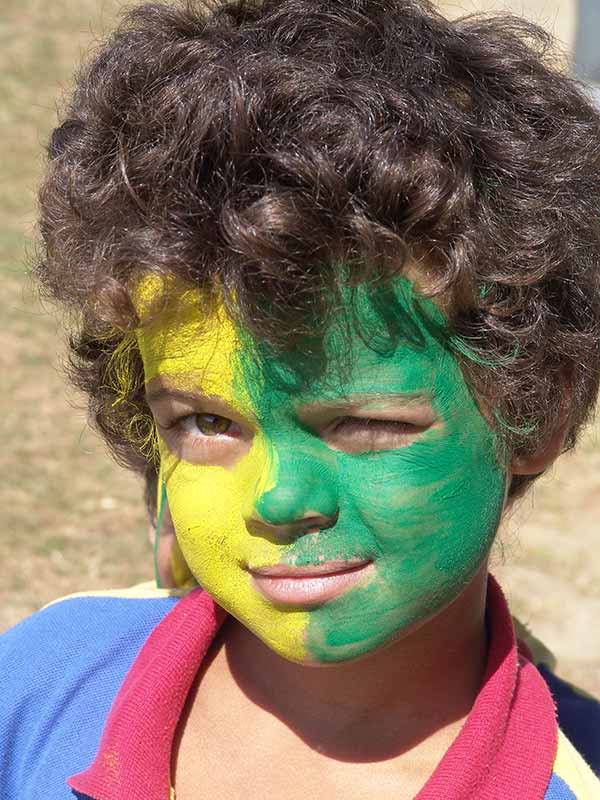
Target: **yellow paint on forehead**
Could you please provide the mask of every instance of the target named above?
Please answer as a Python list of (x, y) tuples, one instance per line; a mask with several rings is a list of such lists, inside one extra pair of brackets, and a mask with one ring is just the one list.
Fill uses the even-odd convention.
[[(250, 451), (231, 468), (193, 464), (179, 459), (159, 436), (161, 473), (164, 477), (171, 514), (182, 553), (196, 579), (217, 601), (271, 647), (288, 659), (302, 662), (307, 656), (305, 641), (309, 616), (308, 612), (279, 609), (263, 600), (244, 565), (263, 566), (280, 563), (287, 546), (249, 533), (245, 521), (262, 494), (274, 485), (277, 469), (276, 454), (261, 431), (256, 431)], [(136, 334), (144, 365), (146, 383), (160, 376), (168, 378), (170, 384), (183, 390), (200, 387), (205, 394), (216, 395), (247, 414), (253, 411), (248, 392), (235, 372), (239, 364), (236, 355), (241, 344), (235, 328), (222, 305), (215, 309), (204, 302), (198, 290), (184, 285), (172, 278), (150, 275), (140, 281), (134, 293), (134, 304), (141, 322)]]
[(222, 304), (215, 308), (203, 299), (199, 291), (171, 277), (151, 274), (141, 279), (134, 293), (134, 305), (142, 323), (137, 332), (137, 339), (144, 366), (146, 384), (158, 376), (179, 376), (178, 387), (184, 389), (190, 381), (207, 394), (215, 394), (234, 404), (234, 357), (239, 345), (238, 335)]

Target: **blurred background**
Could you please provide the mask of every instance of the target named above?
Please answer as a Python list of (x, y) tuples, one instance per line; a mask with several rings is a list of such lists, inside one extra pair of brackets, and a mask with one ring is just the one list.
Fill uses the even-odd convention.
[[(42, 151), (76, 67), (113, 24), (124, 4), (113, 0), (0, 0), (0, 268), (3, 286), (0, 295), (0, 417), (2, 428), (0, 508), (3, 516), (0, 531), (2, 581), (0, 591), (0, 630), (14, 623), (52, 599), (71, 592), (129, 585), (152, 577), (152, 559), (140, 482), (111, 462), (99, 441), (86, 425), (82, 399), (66, 386), (61, 373), (64, 348), (57, 320), (36, 298), (25, 271), (35, 239), (35, 194), (42, 164)], [(558, 657), (560, 674), (600, 697), (600, 423), (589, 427), (577, 452), (564, 456), (505, 522), (493, 560), (493, 568), (506, 590), (515, 612)], [(475, 11), (511, 10), (537, 21), (556, 35), (568, 68), (587, 81), (600, 81), (600, 0), (447, 0), (439, 5), (449, 17)]]

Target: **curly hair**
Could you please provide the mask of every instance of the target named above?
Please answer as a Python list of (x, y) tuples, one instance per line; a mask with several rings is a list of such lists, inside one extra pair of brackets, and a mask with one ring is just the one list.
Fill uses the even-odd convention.
[[(418, 262), (432, 296), (442, 295), (453, 328), (452, 343), (472, 393), (494, 410), (494, 421), (510, 454), (536, 453), (558, 429), (566, 429), (565, 448), (572, 446), (594, 403), (598, 387), (600, 351), (600, 119), (582, 89), (555, 64), (551, 40), (542, 29), (516, 17), (469, 16), (449, 22), (426, 0), (238, 0), (215, 3), (191, 1), (176, 5), (150, 4), (134, 8), (81, 72), (61, 125), (52, 133), (46, 177), (40, 193), (42, 247), (35, 271), (47, 293), (73, 310), (71, 377), (88, 393), (91, 416), (119, 461), (145, 471), (151, 458), (152, 423), (143, 393), (143, 369), (132, 331), (137, 323), (129, 293), (133, 276), (142, 271), (169, 273), (223, 296), (239, 322), (263, 340), (281, 348), (299, 347), (327, 323), (343, 261), (348, 281), (382, 283)], [(530, 477), (515, 477), (510, 491), (516, 495)]]

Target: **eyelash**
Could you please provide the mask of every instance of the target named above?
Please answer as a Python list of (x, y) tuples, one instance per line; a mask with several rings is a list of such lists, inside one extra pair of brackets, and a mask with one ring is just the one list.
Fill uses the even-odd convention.
[[(236, 453), (244, 439), (249, 447), (250, 441), (240, 424), (229, 418), (210, 412), (197, 412), (178, 417), (166, 425), (161, 426), (167, 434), (167, 441), (184, 459), (204, 463), (205, 459), (219, 458)], [(320, 434), (324, 442), (333, 449), (348, 453), (358, 455), (398, 449), (408, 445), (420, 434), (429, 428), (430, 424), (418, 424), (399, 420), (350, 416), (344, 416), (333, 420)], [(201, 417), (229, 423), (226, 430), (209, 433), (203, 432), (198, 422)]]
[(425, 427), (402, 421), (373, 418), (353, 417), (341, 417), (334, 424), (333, 431), (337, 432), (342, 429), (349, 432), (353, 430), (376, 430), (382, 432), (405, 433), (415, 431)]
[[(210, 412), (197, 412), (192, 414), (188, 414), (178, 418), (169, 425), (169, 429), (177, 428), (180, 435), (188, 434), (194, 439), (199, 439), (203, 440), (212, 439), (220, 439), (225, 436), (229, 438), (239, 438), (241, 431), (239, 424), (228, 418), (221, 415)], [(197, 418), (207, 418), (211, 417), (217, 421), (222, 421), (229, 424), (227, 429), (222, 431), (216, 431), (212, 434), (203, 432)], [(200, 433), (195, 433), (190, 429), (195, 425)]]
[[(425, 427), (402, 421), (347, 416), (338, 418), (335, 422), (331, 430), (337, 432), (341, 430), (348, 432), (368, 429), (381, 431), (404, 432), (419, 430)], [(178, 428), (191, 433), (185, 422), (195, 420), (199, 417), (212, 417), (229, 422), (231, 426), (240, 427), (233, 421), (226, 417), (208, 412), (199, 412), (179, 417), (167, 425), (162, 427), (167, 430)], [(199, 435), (195, 438), (212, 438), (217, 436), (230, 435), (228, 429), (220, 433)]]

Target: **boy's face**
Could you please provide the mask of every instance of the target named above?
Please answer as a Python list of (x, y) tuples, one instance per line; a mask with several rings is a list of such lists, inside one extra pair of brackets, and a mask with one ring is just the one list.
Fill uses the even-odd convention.
[[(442, 315), (431, 302), (417, 300), (407, 279), (398, 279), (395, 288), (371, 303), (365, 292), (357, 291), (352, 303), (358, 326), (345, 326), (346, 314), (332, 321), (323, 345), (324, 354), (311, 380), (292, 356), (278, 357), (234, 327), (223, 311), (205, 313), (196, 290), (182, 290), (137, 334), (145, 369), (148, 398), (158, 427), (162, 473), (180, 547), (197, 581), (226, 609), (282, 656), (303, 663), (339, 662), (361, 656), (406, 634), (454, 600), (486, 559), (501, 516), (505, 492), (505, 472), (498, 462), (493, 435), (469, 393), (454, 357), (447, 349)], [(140, 307), (160, 289), (160, 280), (148, 278), (139, 286), (137, 303)], [(395, 325), (397, 341), (382, 334)]]

